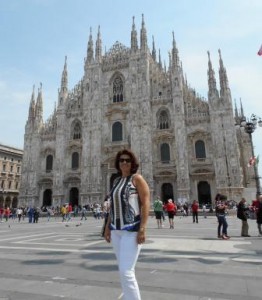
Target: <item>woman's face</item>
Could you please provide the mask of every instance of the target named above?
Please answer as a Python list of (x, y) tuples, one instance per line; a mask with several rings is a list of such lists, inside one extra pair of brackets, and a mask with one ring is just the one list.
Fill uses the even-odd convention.
[(119, 159), (119, 167), (122, 173), (126, 174), (131, 172), (131, 158), (126, 154), (122, 154)]

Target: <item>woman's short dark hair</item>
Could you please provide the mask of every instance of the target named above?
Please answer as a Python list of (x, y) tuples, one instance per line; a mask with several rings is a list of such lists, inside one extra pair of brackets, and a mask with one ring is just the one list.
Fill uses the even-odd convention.
[(119, 174), (121, 174), (121, 170), (119, 166), (119, 160), (122, 154), (123, 156), (124, 154), (129, 156), (131, 160), (131, 174), (135, 174), (137, 171), (139, 167), (139, 164), (137, 159), (135, 155), (131, 150), (125, 149), (124, 150), (120, 150), (117, 154), (115, 160), (115, 167), (117, 170)]

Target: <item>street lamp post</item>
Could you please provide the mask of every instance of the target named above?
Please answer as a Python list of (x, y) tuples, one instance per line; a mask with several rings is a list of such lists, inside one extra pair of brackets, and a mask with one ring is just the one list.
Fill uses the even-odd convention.
[[(256, 130), (257, 126), (262, 127), (262, 119), (253, 114), (252, 114), (249, 120), (245, 116), (241, 121), (240, 127), (244, 127), (245, 132), (248, 133), (250, 139), (251, 145), (252, 155), (252, 159), (254, 159), (255, 158), (253, 142), (252, 135), (252, 133)], [(261, 194), (261, 192), (260, 179), (258, 171), (257, 162), (255, 161), (253, 165), (254, 169), (256, 186), (256, 194), (257, 196)]]

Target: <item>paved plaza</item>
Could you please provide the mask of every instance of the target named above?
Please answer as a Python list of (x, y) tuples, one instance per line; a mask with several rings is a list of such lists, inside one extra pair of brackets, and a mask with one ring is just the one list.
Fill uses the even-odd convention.
[[(251, 238), (240, 238), (240, 221), (231, 214), (228, 218), (230, 240), (218, 240), (216, 231), (217, 223), (215, 216), (209, 216), (205, 219), (201, 216), (198, 224), (192, 224), (192, 217), (175, 217), (175, 230), (169, 229), (166, 219), (164, 229), (157, 229), (155, 219), (150, 217), (147, 233), (148, 237), (140, 256), (137, 265), (136, 272), (143, 300), (230, 300), (253, 300), (262, 299), (262, 238), (258, 236), (255, 220), (249, 220)], [(122, 299), (121, 291), (116, 263), (110, 244), (105, 243), (99, 234), (103, 220), (96, 220), (91, 216), (85, 221), (81, 221), (78, 217), (67, 223), (61, 223), (61, 218), (57, 219), (53, 218), (48, 223), (46, 218), (41, 218), (39, 224), (30, 224), (25, 220), (21, 224), (11, 221), (0, 223), (0, 300), (51, 300), (55, 299), (76, 300), (91, 300), (102, 299), (113, 300)]]

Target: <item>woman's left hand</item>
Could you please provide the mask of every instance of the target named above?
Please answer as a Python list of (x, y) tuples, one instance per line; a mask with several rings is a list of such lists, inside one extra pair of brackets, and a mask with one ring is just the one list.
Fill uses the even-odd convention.
[(137, 243), (139, 244), (143, 244), (144, 243), (146, 238), (145, 235), (145, 231), (143, 230), (141, 231), (140, 229), (137, 234)]

